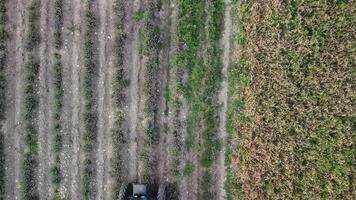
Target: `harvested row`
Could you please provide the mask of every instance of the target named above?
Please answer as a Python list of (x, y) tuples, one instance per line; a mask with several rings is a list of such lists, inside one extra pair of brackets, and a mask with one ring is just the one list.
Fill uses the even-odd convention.
[(124, 51), (126, 35), (124, 31), (124, 22), (126, 15), (125, 4), (125, 0), (117, 0), (114, 2), (115, 26), (115, 43), (113, 55), (114, 57), (114, 70), (112, 87), (113, 87), (112, 97), (113, 107), (113, 127), (111, 131), (112, 135), (113, 154), (111, 161), (111, 175), (113, 180), (112, 187), (112, 199), (117, 199), (120, 191), (120, 187), (123, 182), (122, 175), (122, 168), (123, 164), (122, 155), (122, 145), (124, 142), (125, 129), (123, 127), (124, 118), (124, 114), (123, 110), (126, 102), (125, 91), (129, 83), (126, 79), (124, 68)]
[(39, 199), (37, 174), (38, 160), (38, 137), (37, 122), (36, 122), (38, 111), (38, 87), (37, 89), (39, 70), (39, 61), (37, 53), (40, 40), (39, 25), (39, 16), (40, 0), (32, 0), (28, 9), (28, 26), (26, 42), (26, 46), (25, 77), (24, 112), (24, 135), (26, 148), (23, 156), (22, 167), (22, 197), (25, 199)]
[(98, 68), (95, 53), (96, 49), (94, 45), (95, 45), (96, 38), (94, 34), (97, 26), (97, 20), (93, 8), (94, 3), (93, 0), (86, 1), (85, 20), (84, 47), (83, 49), (84, 57), (83, 64), (84, 62), (84, 78), (83, 82), (84, 104), (83, 118), (84, 122), (83, 139), (83, 145), (84, 157), (83, 166), (82, 189), (82, 194), (84, 199), (90, 199), (95, 196), (96, 164), (96, 158), (97, 132), (96, 92), (95, 91), (97, 71)]
[(5, 67), (6, 66), (7, 52), (6, 42), (7, 38), (7, 32), (5, 27), (6, 23), (6, 11), (5, 0), (1, 0), (0, 3), (0, 199), (5, 199), (5, 143), (5, 136), (3, 130), (3, 122), (5, 119), (6, 97), (5, 99), (6, 90)]
[(62, 175), (60, 166), (61, 162), (60, 155), (62, 151), (62, 128), (61, 119), (63, 94), (62, 67), (62, 57), (61, 53), (62, 41), (62, 34), (63, 16), (63, 12), (62, 10), (63, 4), (62, 0), (55, 0), (53, 7), (54, 17), (54, 27), (55, 25), (53, 36), (53, 44), (55, 51), (53, 55), (54, 87), (54, 98), (53, 127), (53, 132), (54, 136), (53, 147), (52, 147), (55, 157), (54, 165), (51, 167), (52, 182), (54, 189), (54, 195), (53, 199), (60, 199), (60, 195), (59, 191), (61, 183)]

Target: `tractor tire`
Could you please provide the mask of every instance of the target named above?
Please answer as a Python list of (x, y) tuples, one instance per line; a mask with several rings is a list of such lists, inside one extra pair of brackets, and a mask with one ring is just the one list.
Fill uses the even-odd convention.
[(119, 200), (125, 200), (127, 199), (128, 191), (128, 184), (126, 183), (122, 183), (121, 187), (120, 188), (118, 199)]
[(166, 194), (167, 196), (166, 191), (166, 186), (165, 184), (161, 184), (159, 187), (158, 194), (158, 199), (156, 200), (166, 200)]

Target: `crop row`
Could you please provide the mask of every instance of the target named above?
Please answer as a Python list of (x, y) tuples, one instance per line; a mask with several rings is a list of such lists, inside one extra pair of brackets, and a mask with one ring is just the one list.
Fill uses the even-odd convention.
[(22, 168), (22, 194), (24, 199), (39, 199), (36, 174), (38, 165), (38, 133), (36, 120), (38, 111), (38, 95), (37, 89), (40, 64), (39, 63), (37, 53), (40, 40), (39, 25), (39, 16), (40, 1), (34, 0), (30, 4), (28, 10), (28, 26), (26, 42), (26, 53), (25, 51), (26, 59), (24, 68), (25, 70), (24, 105), (24, 142), (26, 146), (23, 157)]
[[(222, 33), (224, 5), (223, 0), (202, 2), (195, 2), (188, 0), (183, 0), (179, 2), (179, 11), (178, 15), (179, 19), (177, 30), (181, 48), (178, 53), (176, 61), (178, 66), (184, 69), (189, 75), (189, 80), (185, 83), (181, 82), (181, 89), (188, 101), (191, 102), (191, 112), (188, 118), (188, 137), (187, 146), (192, 147), (198, 145), (197, 149), (199, 157), (199, 161), (203, 174), (200, 180), (200, 184), (199, 199), (214, 199), (214, 193), (210, 192), (214, 181), (211, 171), (212, 163), (216, 160), (217, 154), (220, 148), (220, 142), (216, 136), (218, 122), (217, 115), (218, 106), (214, 99), (217, 94), (222, 78), (221, 72), (222, 66), (222, 52), (219, 43)], [(197, 138), (200, 138), (200, 144), (195, 144)], [(201, 50), (203, 53), (203, 59), (199, 55)], [(202, 19), (205, 19), (205, 23), (201, 23)], [(199, 133), (194, 135), (192, 133)]]
[(82, 184), (83, 184), (82, 189), (83, 199), (89, 199), (96, 189), (92, 187), (95, 177), (95, 152), (97, 141), (97, 121), (95, 93), (95, 88), (94, 90), (96, 75), (97, 77), (97, 64), (95, 58), (95, 49), (94, 45), (95, 37), (94, 33), (96, 29), (97, 25), (97, 20), (95, 14), (93, 10), (93, 1), (91, 0), (86, 1), (85, 20), (84, 47), (84, 81), (83, 85), (84, 101), (84, 109), (83, 113), (84, 117), (84, 131), (83, 135), (84, 151), (84, 168)]
[(122, 162), (121, 155), (122, 144), (124, 143), (124, 137), (125, 131), (122, 125), (124, 118), (123, 108), (126, 100), (124, 91), (127, 87), (129, 83), (125, 78), (124, 63), (124, 44), (126, 36), (124, 29), (124, 21), (126, 13), (125, 8), (125, 4), (124, 0), (116, 0), (114, 5), (115, 23), (115, 33), (114, 60), (115, 58), (114, 67), (113, 81), (112, 85), (113, 91), (112, 97), (113, 105), (113, 117), (114, 115), (113, 127), (111, 131), (112, 135), (113, 153), (111, 163), (111, 176), (113, 180), (112, 193), (113, 199), (117, 199), (119, 195), (120, 187), (123, 181), (122, 178), (122, 172), (121, 168), (123, 164)]
[(2, 130), (2, 123), (5, 119), (5, 108), (6, 100), (5, 96), (6, 92), (6, 87), (5, 68), (7, 56), (6, 39), (7, 41), (7, 32), (5, 27), (6, 23), (6, 11), (5, 0), (0, 0), (0, 199), (5, 199), (5, 173), (6, 175), (5, 168), (5, 136), (3, 131)]
[(159, 73), (159, 64), (160, 38), (160, 29), (158, 25), (158, 18), (155, 13), (158, 13), (160, 9), (159, 0), (158, 0), (148, 2), (148, 6), (147, 17), (145, 21), (144, 30), (146, 40), (145, 49), (144, 53), (147, 58), (145, 74), (144, 93), (146, 97), (145, 108), (145, 114), (147, 121), (145, 132), (146, 137), (145, 138), (144, 143), (145, 148), (142, 156), (145, 161), (145, 170), (144, 179), (148, 181), (152, 180), (153, 176), (152, 174), (156, 166), (154, 156), (149, 156), (151, 148), (157, 144), (159, 140), (158, 135), (158, 125), (157, 118), (159, 102), (159, 84), (157, 76)]
[(53, 44), (55, 51), (53, 55), (53, 67), (54, 75), (53, 73), (54, 83), (54, 94), (53, 129), (53, 134), (54, 138), (53, 145), (53, 151), (55, 156), (55, 160), (51, 170), (52, 179), (52, 183), (54, 187), (54, 191), (55, 193), (53, 199), (60, 199), (59, 189), (61, 182), (60, 156), (62, 148), (62, 130), (61, 119), (62, 105), (63, 93), (62, 70), (61, 53), (60, 53), (62, 41), (61, 33), (61, 29), (63, 24), (63, 17), (62, 10), (63, 4), (62, 0), (55, 0), (53, 9), (54, 13), (54, 24), (55, 26), (53, 36)]

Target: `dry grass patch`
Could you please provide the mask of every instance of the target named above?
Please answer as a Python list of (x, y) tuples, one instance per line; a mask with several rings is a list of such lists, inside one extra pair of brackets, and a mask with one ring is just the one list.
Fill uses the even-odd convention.
[(229, 129), (231, 134), (231, 142), (229, 154), (229, 167), (227, 187), (229, 199), (234, 199), (238, 196), (248, 199), (350, 199), (355, 195), (355, 187), (353, 183), (355, 172), (353, 165), (355, 161), (355, 116), (353, 111), (354, 101), (354, 59), (352, 44), (355, 40), (354, 33), (356, 24), (355, 9), (349, 1), (296, 1), (292, 0), (282, 1), (255, 1), (241, 1), (236, 7), (240, 24), (239, 30), (235, 38), (239, 51), (239, 61), (230, 68), (230, 96), (231, 96)]

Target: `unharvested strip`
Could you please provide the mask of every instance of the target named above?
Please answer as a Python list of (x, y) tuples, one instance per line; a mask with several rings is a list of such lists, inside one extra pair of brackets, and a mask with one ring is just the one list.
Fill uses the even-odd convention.
[(38, 48), (40, 40), (39, 25), (39, 21), (40, 13), (39, 15), (40, 1), (38, 0), (32, 0), (28, 9), (28, 25), (26, 42), (25, 46), (26, 50), (25, 72), (24, 111), (24, 138), (26, 147), (24, 152), (22, 164), (22, 197), (25, 199), (39, 199), (37, 174), (38, 166), (38, 132), (37, 121), (36, 121), (38, 113), (38, 89), (37, 87), (38, 83), (39, 67), (40, 69), (38, 54)]

